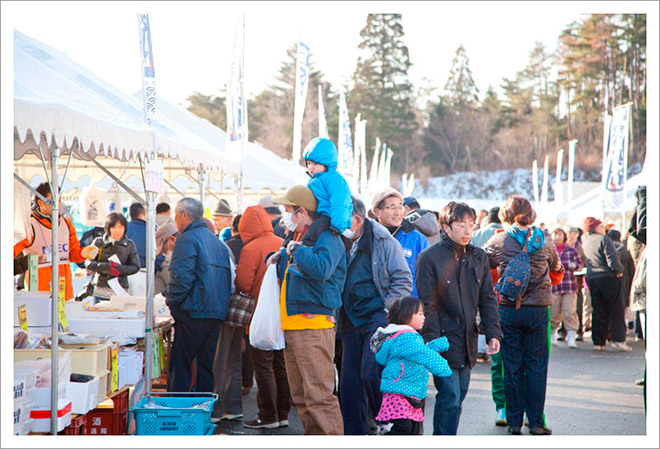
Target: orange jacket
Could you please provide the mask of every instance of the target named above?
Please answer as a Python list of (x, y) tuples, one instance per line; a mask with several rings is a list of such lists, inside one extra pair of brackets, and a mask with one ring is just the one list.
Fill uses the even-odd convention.
[(239, 262), (236, 268), (236, 274), (235, 283), (236, 289), (253, 297), (258, 298), (262, 281), (266, 271), (265, 258), (269, 253), (277, 251), (281, 248), (283, 239), (274, 235), (272, 225), (266, 212), (261, 205), (247, 207), (239, 223), (239, 234), (244, 244), (240, 254)]
[[(45, 260), (43, 255), (41, 249), (37, 248), (39, 242), (43, 239), (42, 245), (51, 243), (51, 224), (50, 219), (39, 217), (34, 212), (30, 218), (31, 228), (31, 235), (14, 246), (14, 257), (16, 257), (24, 251), (29, 254), (38, 254), (40, 258), (38, 272), (38, 291), (51, 291), (50, 284), (52, 281), (52, 265)], [(73, 225), (67, 218), (60, 217), (59, 225), (60, 233), (60, 240), (68, 234), (67, 244), (64, 247), (64, 242), (60, 241), (60, 260), (64, 259), (68, 259), (68, 263), (60, 263), (58, 273), (60, 277), (65, 277), (66, 286), (65, 289), (65, 299), (68, 300), (74, 297), (72, 281), (72, 275), (70, 266), (70, 262), (78, 263), (86, 260), (82, 255), (82, 250)]]

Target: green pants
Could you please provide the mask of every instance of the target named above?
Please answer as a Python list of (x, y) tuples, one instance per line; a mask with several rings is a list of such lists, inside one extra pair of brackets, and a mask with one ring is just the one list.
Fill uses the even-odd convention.
[[(491, 357), (492, 361), (491, 370), (491, 391), (496, 410), (505, 409), (506, 404), (506, 400), (504, 386), (504, 368), (501, 351)], [(550, 319), (548, 325), (548, 353), (550, 353), (551, 343), (551, 334)], [(550, 317), (550, 307), (548, 307), (548, 313)]]

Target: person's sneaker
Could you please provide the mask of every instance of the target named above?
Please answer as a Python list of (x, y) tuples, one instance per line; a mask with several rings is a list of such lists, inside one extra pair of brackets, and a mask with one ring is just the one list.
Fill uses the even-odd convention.
[(576, 337), (576, 341), (578, 341), (582, 342), (584, 339), (583, 335), (582, 333), (578, 333)]
[(500, 409), (496, 411), (496, 414), (495, 425), (500, 426), (505, 426), (506, 424), (506, 416), (505, 409)]
[(597, 351), (604, 351), (604, 348), (606, 348), (602, 345), (594, 345), (594, 349)]
[(284, 420), (279, 421), (279, 427), (288, 427), (289, 425), (289, 423), (288, 419), (284, 419)]
[(575, 331), (569, 331), (567, 337), (567, 339), (568, 347), (573, 349), (577, 348), (576, 339), (576, 335)]
[(276, 421), (268, 423), (264, 422), (258, 417), (256, 419), (248, 421), (243, 423), (243, 426), (247, 428), (262, 429), (272, 429), (280, 427), (279, 421)]
[(640, 379), (639, 379), (635, 381), (635, 385), (640, 386), (644, 386), (645, 384), (645, 380), (646, 379), (642, 378)]
[(625, 342), (613, 342), (612, 341), (611, 346), (612, 349), (624, 352), (630, 352), (632, 351), (632, 347), (628, 346)]
[(551, 435), (553, 431), (549, 428), (544, 426), (545, 427), (531, 427), (529, 431), (530, 435)]
[(232, 421), (239, 420), (243, 418), (243, 414), (223, 414), (220, 419), (223, 420), (227, 420)]
[(519, 427), (509, 426), (506, 432), (512, 435), (521, 435), (521, 428)]

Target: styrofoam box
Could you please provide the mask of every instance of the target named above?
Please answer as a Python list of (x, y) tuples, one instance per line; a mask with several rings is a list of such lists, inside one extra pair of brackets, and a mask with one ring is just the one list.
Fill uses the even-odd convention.
[(119, 376), (119, 384), (118, 388), (121, 388), (125, 385), (136, 385), (142, 377), (144, 361), (144, 355), (142, 351), (120, 351), (118, 360)]
[(110, 393), (112, 388), (112, 374), (109, 370), (104, 373), (98, 376), (99, 380), (98, 394), (96, 404), (91, 408), (95, 408), (99, 403), (104, 401)]
[(87, 382), (70, 382), (68, 389), (72, 404), (72, 413), (79, 414), (85, 414), (90, 410), (95, 407), (98, 402), (99, 378), (95, 376), (93, 379)]
[[(40, 407), (34, 406), (30, 413), (30, 417), (32, 420), (32, 432), (51, 432), (51, 415), (50, 407)], [(71, 423), (71, 401), (66, 398), (58, 400), (58, 407), (57, 432), (61, 431)]]
[[(14, 399), (15, 403), (18, 400), (25, 402), (32, 402), (31, 391), (35, 387), (36, 381), (37, 369), (24, 369), (14, 368), (14, 381), (15, 385), (14, 394)], [(21, 382), (24, 386), (22, 391), (16, 389), (17, 382)]]
[(13, 417), (14, 419), (14, 435), (26, 435), (30, 432), (31, 428), (31, 423), (30, 414), (33, 407), (33, 403), (22, 402), (18, 405), (15, 404)]
[(79, 334), (87, 334), (99, 337), (115, 337), (119, 338), (123, 337), (142, 338), (145, 336), (145, 318), (135, 319), (84, 319), (79, 316), (70, 318), (67, 316), (70, 331)]
[(110, 368), (111, 364), (111, 346), (107, 343), (102, 344), (61, 344), (60, 347), (71, 351), (71, 369), (72, 373), (84, 374), (97, 376)]
[(24, 303), (26, 307), (28, 326), (52, 326), (52, 299), (49, 292), (38, 291), (36, 292), (24, 291), (23, 290), (14, 292), (14, 326), (19, 326), (18, 307)]

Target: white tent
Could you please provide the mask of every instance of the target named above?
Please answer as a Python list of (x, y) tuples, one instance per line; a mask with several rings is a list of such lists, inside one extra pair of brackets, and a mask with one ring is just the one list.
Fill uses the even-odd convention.
[[(151, 152), (155, 151), (166, 166), (165, 177), (178, 173), (237, 173), (240, 163), (235, 155), (227, 155), (177, 124), (157, 113), (150, 127), (144, 125), (140, 101), (116, 89), (60, 52), (15, 30), (14, 38), (14, 178), (27, 186), (25, 180), (37, 171), (46, 175), (50, 169), (53, 210), (52, 247), (56, 255), (58, 244), (58, 205), (61, 170), (59, 156), (65, 156), (64, 180), (69, 173), (103, 174), (119, 179), (111, 173), (118, 170), (142, 174), (142, 165)], [(155, 235), (154, 193), (145, 193), (147, 208), (147, 299), (146, 322), (147, 336), (145, 360), (152, 360), (151, 333), (153, 314), (153, 274), (155, 250)], [(52, 342), (58, 342), (58, 291), (54, 288), (52, 296)], [(56, 385), (58, 377), (58, 351), (52, 350), (51, 385)], [(54, 435), (57, 428), (57, 408), (53, 406), (51, 414), (51, 428)], [(51, 403), (58, 404), (57, 388), (51, 388)], [(52, 286), (58, 284), (58, 270), (53, 270)], [(145, 377), (149, 380), (151, 363), (145, 363)], [(139, 198), (138, 194), (125, 187), (130, 192)], [(70, 165), (73, 156), (76, 160)]]

